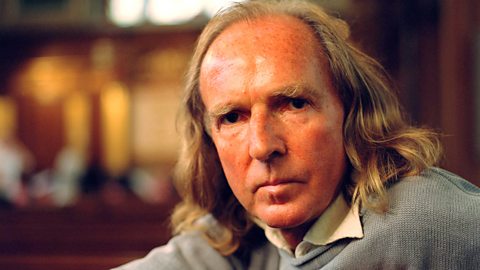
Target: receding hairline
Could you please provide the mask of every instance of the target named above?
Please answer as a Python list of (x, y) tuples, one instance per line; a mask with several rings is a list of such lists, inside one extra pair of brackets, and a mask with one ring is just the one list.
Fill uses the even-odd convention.
[[(223, 27), (213, 37), (207, 46), (204, 51), (205, 52), (200, 62), (200, 68), (203, 63), (206, 55), (210, 52), (211, 48), (216, 46), (218, 42), (223, 41), (227, 38), (238, 38), (238, 36), (242, 36), (244, 32), (241, 30), (258, 28), (259, 30), (265, 32), (268, 28), (279, 27), (283, 30), (288, 29), (288, 33), (289, 37), (293, 38), (297, 44), (311, 44), (316, 47), (313, 51), (320, 51), (323, 53), (324, 49), (314, 27), (313, 27), (304, 19), (294, 14), (275, 12), (271, 13), (265, 13), (255, 14), (249, 17), (239, 18), (228, 23)], [(249, 36), (253, 36), (251, 31)], [(282, 27), (280, 26), (289, 26), (287, 27)]]

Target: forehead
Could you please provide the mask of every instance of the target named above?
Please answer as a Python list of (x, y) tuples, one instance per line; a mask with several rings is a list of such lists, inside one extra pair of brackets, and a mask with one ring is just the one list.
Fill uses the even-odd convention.
[(318, 57), (318, 53), (322, 51), (318, 41), (315, 37), (312, 29), (299, 19), (288, 15), (268, 15), (254, 19), (236, 22), (225, 29), (214, 41), (209, 48), (202, 64), (206, 62), (205, 59), (213, 58), (220, 59), (234, 59), (240, 56), (244, 57), (250, 55), (257, 57), (267, 56), (280, 57), (284, 60), (290, 59), (303, 60), (312, 60), (311, 57)]

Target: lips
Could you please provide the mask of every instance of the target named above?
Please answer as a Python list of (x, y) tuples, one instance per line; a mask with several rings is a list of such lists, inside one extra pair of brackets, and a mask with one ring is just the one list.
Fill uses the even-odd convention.
[(279, 187), (291, 184), (298, 184), (303, 183), (303, 182), (293, 179), (273, 179), (257, 185), (254, 191), (255, 192), (260, 189), (263, 188), (270, 187), (272, 188)]

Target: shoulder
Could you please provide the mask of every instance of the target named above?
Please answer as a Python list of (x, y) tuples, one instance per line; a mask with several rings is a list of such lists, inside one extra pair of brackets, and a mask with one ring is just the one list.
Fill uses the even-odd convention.
[(420, 222), (435, 222), (431, 224), (439, 225), (443, 224), (447, 225), (462, 224), (474, 226), (478, 230), (478, 221), (480, 218), (480, 189), (471, 183), (454, 174), (439, 168), (430, 168), (416, 176), (406, 177), (392, 184), (388, 188), (388, 194), (390, 202), (390, 209), (387, 214), (394, 218), (409, 220), (415, 222), (414, 226), (418, 226)]
[[(234, 257), (221, 255), (218, 251), (211, 246), (200, 230), (192, 230), (173, 237), (166, 245), (154, 249), (145, 257), (131, 262), (112, 270), (133, 270), (168, 269), (174, 270), (179, 269), (231, 269), (239, 263)], [(203, 227), (208, 228), (208, 232), (214, 232), (219, 229), (219, 224), (211, 215), (207, 215), (196, 221)]]
[(133, 270), (168, 269), (230, 269), (231, 267), (227, 259), (221, 255), (209, 245), (207, 241), (201, 236), (200, 232), (189, 232), (174, 237), (165, 245), (154, 249), (145, 257), (131, 262), (112, 270)]
[(387, 212), (379, 214), (369, 210), (362, 210), (363, 220), (368, 224), (374, 225), (377, 230), (385, 231), (386, 233), (397, 234), (401, 237), (417, 237), (421, 234), (428, 234), (447, 241), (454, 237), (459, 239), (474, 238), (480, 243), (480, 239), (477, 235), (480, 228), (480, 189), (462, 178), (445, 170), (437, 168), (430, 168), (418, 175), (403, 178), (388, 185), (389, 208)]
[(427, 211), (433, 211), (439, 214), (446, 213), (450, 215), (457, 213), (460, 214), (470, 212), (477, 215), (480, 215), (480, 189), (466, 180), (448, 171), (438, 168), (430, 168), (416, 176), (406, 177), (390, 185), (388, 189), (389, 196), (392, 209), (401, 207), (414, 208), (416, 213)]
[(388, 190), (390, 207), (386, 213), (378, 213), (368, 210), (362, 209), (362, 220), (365, 238), (357, 244), (365, 244), (372, 253), (381, 254), (391, 259), (396, 258), (398, 262), (411, 261), (418, 264), (419, 268), (464, 269), (480, 263), (480, 258), (476, 255), (480, 250), (480, 238), (478, 234), (480, 227), (480, 189), (462, 178), (444, 170), (436, 168), (431, 168), (416, 176), (407, 177), (389, 185)]
[[(243, 269), (247, 267), (250, 269), (277, 269), (278, 253), (276, 249), (271, 245), (267, 243), (253, 246), (244, 252), (246, 257), (236, 255), (224, 256), (221, 254), (207, 241), (202, 232), (198, 231), (193, 231), (185, 232), (172, 238), (166, 245), (159, 247), (153, 250), (145, 257), (134, 261), (112, 270), (148, 270), (167, 269), (171, 270), (196, 269)], [(218, 233), (221, 228), (217, 221), (211, 215), (207, 215), (197, 221), (208, 230), (209, 234), (213, 234)], [(259, 242), (259, 239), (254, 240)]]
[(430, 168), (419, 175), (407, 177), (389, 185), (388, 192), (390, 207), (386, 213), (380, 214), (367, 210), (363, 212), (364, 229), (369, 230), (375, 235), (383, 237), (387, 241), (396, 241), (417, 246), (423, 246), (432, 250), (462, 250), (468, 253), (480, 250), (480, 238), (478, 234), (480, 228), (480, 189), (462, 178), (442, 169), (436, 168)]

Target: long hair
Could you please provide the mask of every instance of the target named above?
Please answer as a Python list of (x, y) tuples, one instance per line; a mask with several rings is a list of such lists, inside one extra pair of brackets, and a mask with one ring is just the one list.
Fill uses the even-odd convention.
[[(349, 163), (350, 176), (344, 186), (343, 192), (350, 198), (352, 203), (358, 203), (365, 207), (379, 212), (386, 211), (388, 204), (385, 183), (405, 176), (417, 174), (428, 167), (436, 164), (440, 158), (441, 148), (437, 134), (430, 130), (413, 127), (406, 122), (388, 76), (381, 65), (373, 59), (354, 47), (349, 40), (349, 27), (345, 22), (328, 14), (321, 8), (314, 4), (302, 1), (246, 1), (235, 5), (217, 14), (207, 25), (200, 36), (188, 71), (182, 111), (180, 116), (182, 147), (176, 169), (176, 184), (183, 201), (175, 210), (171, 221), (176, 233), (191, 230), (200, 230), (215, 249), (226, 256), (237, 250), (246, 234), (252, 226), (249, 216), (237, 200), (228, 185), (218, 158), (218, 154), (205, 126), (205, 108), (200, 96), (199, 85), (200, 67), (205, 54), (216, 37), (225, 29), (236, 22), (255, 19), (263, 16), (280, 15), (288, 15), (299, 19), (309, 26), (316, 37), (327, 58), (334, 85), (342, 102), (345, 113), (343, 132), (345, 150)], [(223, 226), (213, 234), (199, 219), (209, 213)]]

